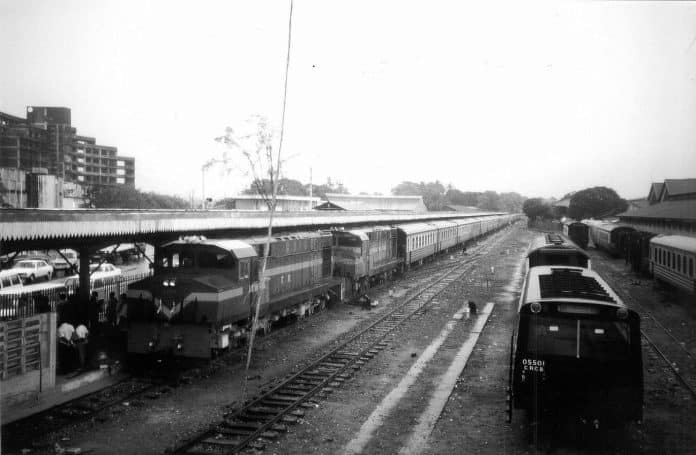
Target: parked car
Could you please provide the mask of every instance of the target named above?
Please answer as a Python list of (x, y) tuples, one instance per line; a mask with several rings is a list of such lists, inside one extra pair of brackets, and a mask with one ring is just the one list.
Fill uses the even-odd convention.
[(64, 275), (71, 274), (79, 270), (79, 259), (76, 251), (69, 249), (60, 250), (60, 254), (57, 252), (52, 252), (52, 258), (51, 262), (56, 274), (60, 272)]
[[(90, 287), (91, 291), (97, 291), (99, 300), (108, 298), (108, 292), (114, 292), (118, 295), (126, 290), (126, 284), (121, 285), (119, 278), (122, 274), (122, 270), (109, 263), (102, 264), (91, 264), (90, 269), (91, 273), (90, 278)], [(79, 276), (71, 276), (64, 281), (65, 288), (72, 292), (79, 287)]]
[(106, 262), (101, 264), (90, 264), (90, 273), (92, 278), (103, 278), (119, 276), (123, 273), (120, 268), (116, 267), (112, 264)]
[(0, 295), (10, 294), (18, 292), (22, 290), (23, 284), (22, 279), (19, 274), (15, 271), (11, 270), (0, 270)]
[(53, 268), (47, 261), (40, 259), (25, 259), (16, 262), (14, 266), (11, 270), (19, 274), (19, 275), (25, 283), (29, 283), (43, 277), (50, 281), (54, 272)]

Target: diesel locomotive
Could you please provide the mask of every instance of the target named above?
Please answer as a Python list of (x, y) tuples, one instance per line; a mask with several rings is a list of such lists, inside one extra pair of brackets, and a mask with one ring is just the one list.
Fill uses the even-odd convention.
[(259, 328), (267, 330), (273, 322), (290, 315), (302, 317), (325, 305), (330, 300), (339, 301), (364, 294), (370, 287), (411, 266), (466, 243), (514, 221), (521, 216), (507, 214), (438, 222), (372, 226), (360, 228), (275, 235), (270, 244), (264, 287), (258, 286), (266, 238), (226, 239), (185, 238), (155, 247), (154, 275), (130, 285), (128, 291), (128, 353), (139, 355), (167, 352), (181, 357), (208, 358), (216, 351), (226, 349), (248, 334), (253, 305), (262, 287), (267, 294), (261, 300)]
[(639, 315), (625, 306), (619, 297), (598, 274), (585, 268), (564, 266), (540, 266), (531, 268), (527, 275), (519, 303), (517, 320), (511, 344), (508, 411), (511, 417), (513, 409), (525, 410), (530, 421), (531, 436), (537, 440), (545, 434), (552, 434), (555, 427), (570, 422), (582, 422), (595, 429), (642, 420), (643, 386), (640, 321)]

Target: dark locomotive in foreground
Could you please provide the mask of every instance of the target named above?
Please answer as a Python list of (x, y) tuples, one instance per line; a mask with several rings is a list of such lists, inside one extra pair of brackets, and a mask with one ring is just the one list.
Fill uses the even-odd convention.
[(529, 269), (518, 307), (518, 317), (511, 348), (510, 385), (511, 397), (509, 413), (513, 408), (526, 410), (534, 436), (538, 437), (567, 422), (583, 422), (596, 429), (642, 419), (643, 391), (640, 321), (639, 315), (625, 306), (620, 299), (597, 273), (580, 267), (556, 266), (540, 266)]
[[(128, 291), (128, 354), (171, 353), (181, 357), (209, 358), (213, 352), (226, 348), (245, 336), (250, 328), (250, 313), (259, 289), (259, 276), (265, 245), (265, 238), (207, 240), (200, 238), (188, 238), (158, 246), (155, 251), (155, 268), (153, 276), (130, 285)], [(268, 257), (264, 303), (260, 310), (260, 327), (267, 330), (273, 322), (290, 315), (302, 317), (325, 305), (328, 300), (341, 300), (361, 295), (371, 286), (438, 254), (463, 245), (514, 221), (520, 215), (497, 215), (487, 217), (395, 225), (373, 226), (357, 229), (292, 233), (273, 236)]]

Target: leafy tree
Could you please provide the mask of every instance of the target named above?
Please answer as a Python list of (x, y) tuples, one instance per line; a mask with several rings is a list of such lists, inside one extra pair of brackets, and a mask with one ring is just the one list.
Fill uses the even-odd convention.
[[(331, 178), (327, 178), (327, 182), (325, 184), (317, 185), (312, 184), (312, 195), (323, 199), (327, 199), (326, 193), (348, 194), (349, 192), (347, 188), (343, 184), (339, 182), (334, 184)], [(305, 187), (308, 193), (309, 189), (309, 183)]]
[(597, 218), (614, 215), (622, 212), (626, 210), (628, 206), (627, 202), (623, 199), (611, 188), (600, 186), (585, 189), (577, 192), (571, 197), (569, 207), (569, 216), (574, 219)]
[(551, 213), (551, 209), (549, 205), (544, 202), (541, 198), (532, 198), (526, 200), (523, 204), (522, 209), (526, 216), (531, 220), (538, 218), (547, 219), (552, 217)]
[(457, 189), (450, 187), (445, 195), (448, 200), (450, 204), (468, 206), (474, 207), (478, 205), (479, 201), (479, 197), (481, 193), (477, 192), (463, 192)]
[(392, 189), (392, 195), (415, 195), (423, 197), (423, 201), (427, 208), (432, 211), (441, 210), (448, 202), (445, 196), (445, 188), (443, 184), (438, 181), (426, 183), (424, 182), (417, 183), (408, 181), (404, 181)]
[(498, 194), (494, 191), (486, 191), (480, 194), (479, 199), (477, 206), (482, 209), (492, 211), (501, 210), (500, 205), (500, 199)]
[(522, 212), (523, 205), (526, 198), (515, 192), (510, 192), (508, 193), (500, 193), (499, 198), (499, 206), (500, 210), (511, 213), (518, 213)]
[[(278, 195), (308, 196), (308, 189), (300, 181), (286, 178), (280, 178), (278, 182)], [(252, 182), (249, 187), (243, 191), (243, 194), (252, 195), (258, 194), (258, 183)], [(261, 184), (263, 187), (266, 194), (271, 194), (272, 190), (272, 184), (270, 179), (263, 179)]]
[(86, 189), (86, 197), (88, 201), (84, 206), (88, 208), (114, 208), (137, 209), (184, 209), (189, 207), (189, 202), (179, 196), (166, 195), (153, 192), (143, 192), (133, 187), (122, 185), (92, 185)]

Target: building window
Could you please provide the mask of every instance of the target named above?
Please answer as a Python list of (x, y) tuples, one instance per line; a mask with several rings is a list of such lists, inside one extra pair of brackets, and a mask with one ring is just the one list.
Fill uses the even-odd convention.
[(79, 175), (77, 178), (78, 181), (83, 182), (84, 182), (84, 177), (83, 175)]
[(125, 162), (121, 160), (118, 160), (117, 162), (117, 166), (119, 167), (123, 167), (125, 166)]
[(125, 179), (121, 177), (119, 177), (116, 179), (116, 183), (119, 184), (123, 184), (125, 183)]

